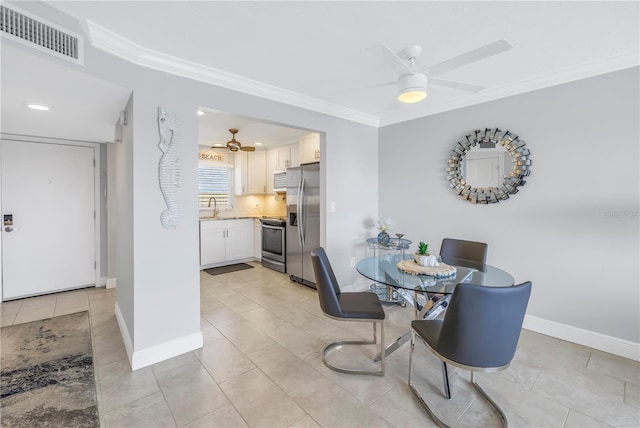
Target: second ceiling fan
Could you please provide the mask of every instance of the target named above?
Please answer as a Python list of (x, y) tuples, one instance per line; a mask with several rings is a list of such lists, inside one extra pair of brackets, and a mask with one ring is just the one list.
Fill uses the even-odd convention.
[(237, 129), (229, 129), (229, 131), (232, 135), (232, 139), (226, 143), (226, 147), (230, 150), (234, 152), (235, 152), (239, 150), (250, 152), (255, 151), (255, 147), (247, 146), (242, 146), (242, 144), (235, 139), (235, 135), (240, 131)]

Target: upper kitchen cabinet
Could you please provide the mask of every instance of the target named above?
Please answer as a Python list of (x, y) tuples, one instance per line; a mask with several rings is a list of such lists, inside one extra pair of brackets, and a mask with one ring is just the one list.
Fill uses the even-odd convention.
[(300, 139), (300, 156), (299, 163), (305, 163), (316, 162), (320, 160), (320, 135), (316, 133), (311, 133), (304, 136)]
[(282, 171), (292, 167), (296, 167), (300, 165), (299, 156), (299, 144), (297, 143), (272, 149), (267, 152), (267, 193), (273, 193), (273, 173), (277, 171)]
[(299, 144), (297, 143), (291, 146), (290, 147), (290, 158), (289, 167), (296, 167), (300, 166), (300, 153)]
[(276, 170), (284, 170), (290, 166), (290, 159), (291, 149), (288, 145), (287, 147), (283, 147), (275, 149), (276, 155)]
[(272, 177), (274, 172), (277, 170), (277, 150), (269, 150), (267, 153), (267, 193), (273, 193), (274, 188), (273, 187), (273, 181)]
[(246, 152), (242, 151), (234, 152), (234, 165), (235, 195), (263, 194), (267, 192), (267, 156), (265, 151)]
[(276, 170), (284, 170), (290, 167), (299, 166), (299, 151), (298, 144), (290, 145), (276, 149), (275, 150), (277, 154), (277, 159)]

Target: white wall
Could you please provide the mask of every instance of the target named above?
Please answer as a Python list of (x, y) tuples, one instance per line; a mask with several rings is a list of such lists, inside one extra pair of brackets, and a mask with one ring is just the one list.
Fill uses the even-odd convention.
[[(489, 242), (488, 262), (511, 273), (518, 282), (532, 280), (534, 288), (528, 309), (529, 320), (548, 333), (564, 329), (578, 335), (587, 332), (621, 345), (637, 352), (640, 340), (639, 251), (639, 71), (634, 68), (382, 128), (380, 132), (380, 207), (395, 220), (397, 230), (415, 242), (425, 240), (437, 251), (444, 236)], [(520, 192), (506, 201), (491, 205), (474, 205), (459, 198), (447, 185), (445, 169), (450, 149), (471, 130), (489, 127), (514, 131), (526, 142), (533, 156), (532, 174)]]
[[(118, 285), (117, 294), (117, 302), (118, 312), (121, 317), (119, 322), (123, 335), (133, 341), (134, 333), (134, 301), (133, 297), (134, 285), (133, 252), (134, 248), (133, 233), (134, 228), (133, 167), (133, 127), (132, 122), (134, 113), (133, 108), (133, 97), (131, 97), (125, 109), (129, 122), (128, 126), (121, 126), (121, 142), (111, 144), (107, 147), (108, 161), (108, 180), (109, 184), (107, 202), (108, 218), (109, 278), (116, 281)], [(132, 346), (128, 343), (130, 351)]]

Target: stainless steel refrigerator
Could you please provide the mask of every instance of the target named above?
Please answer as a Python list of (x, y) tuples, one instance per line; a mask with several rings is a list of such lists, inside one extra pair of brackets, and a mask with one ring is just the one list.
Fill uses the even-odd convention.
[(315, 278), (311, 261), (310, 252), (320, 246), (320, 167), (318, 162), (300, 165), (300, 167), (288, 168), (286, 174), (286, 184), (287, 221), (286, 230), (286, 257), (287, 273), (292, 280), (315, 288)]

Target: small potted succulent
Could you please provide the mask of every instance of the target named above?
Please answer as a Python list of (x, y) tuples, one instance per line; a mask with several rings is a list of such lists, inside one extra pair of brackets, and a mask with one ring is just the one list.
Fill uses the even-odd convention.
[(418, 247), (416, 252), (414, 255), (415, 262), (422, 266), (428, 265), (427, 264), (427, 260), (429, 259), (430, 255), (428, 252), (428, 244), (422, 241), (418, 242)]

